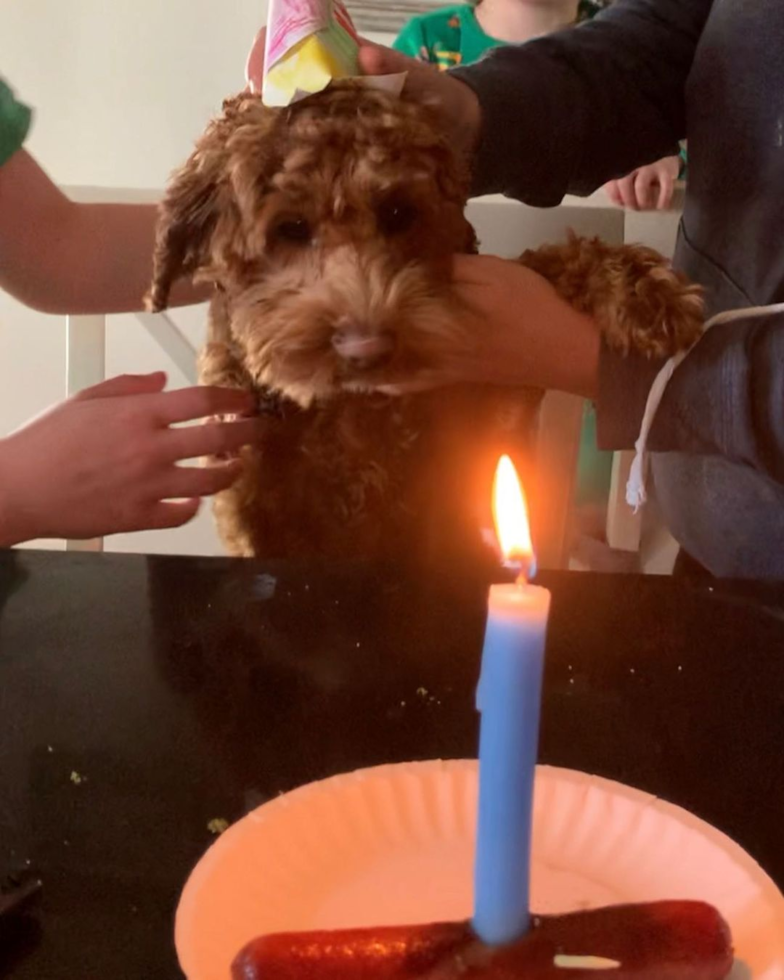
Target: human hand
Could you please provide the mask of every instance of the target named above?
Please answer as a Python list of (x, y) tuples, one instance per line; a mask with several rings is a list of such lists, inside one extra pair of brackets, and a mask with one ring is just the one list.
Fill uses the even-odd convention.
[(45, 413), (0, 442), (0, 544), (5, 546), (40, 537), (88, 538), (113, 533), (182, 526), (197, 514), (201, 498), (229, 487), (242, 471), (240, 459), (203, 468), (177, 466), (178, 461), (209, 455), (229, 454), (254, 441), (259, 421), (242, 417), (239, 421), (172, 428), (177, 423), (213, 416), (250, 414), (256, 405), (248, 391), (206, 387), (164, 392), (166, 376), (160, 373), (140, 376), (121, 376), (87, 389)]
[[(436, 109), (454, 145), (470, 156), (474, 152), (479, 138), (481, 113), (478, 99), (472, 89), (447, 73), (440, 72), (436, 66), (406, 56), (392, 49), (362, 40), (359, 52), (359, 65), (364, 75), (407, 74), (405, 90), (418, 100)], [(246, 62), (246, 83), (251, 92), (261, 92), (263, 77), (266, 28), (262, 28), (254, 40)]]
[(611, 181), (604, 186), (609, 199), (618, 206), (636, 211), (655, 210), (668, 210), (672, 202), (675, 182), (679, 177), (681, 161), (679, 156), (670, 156), (636, 170), (623, 178)]
[(257, 34), (254, 39), (246, 61), (245, 72), (245, 78), (248, 91), (258, 95), (262, 90), (266, 36), (266, 27), (263, 27)]
[(363, 42), (359, 52), (359, 66), (365, 75), (385, 75), (406, 73), (405, 91), (418, 101), (433, 108), (438, 114), (442, 124), (453, 145), (470, 159), (475, 152), (479, 141), (481, 126), (481, 107), (477, 96), (470, 87), (449, 73), (440, 71), (436, 65), (406, 56), (399, 52), (373, 43)]
[(462, 382), (528, 386), (566, 391), (591, 398), (595, 393), (598, 369), (599, 334), (592, 320), (563, 301), (546, 280), (520, 263), (491, 256), (459, 255), (453, 261), (453, 283), (456, 315), (463, 323), (465, 343), (456, 342), (454, 352), (431, 374), (402, 380), (399, 384), (383, 388), (389, 394), (403, 394), (443, 384)]

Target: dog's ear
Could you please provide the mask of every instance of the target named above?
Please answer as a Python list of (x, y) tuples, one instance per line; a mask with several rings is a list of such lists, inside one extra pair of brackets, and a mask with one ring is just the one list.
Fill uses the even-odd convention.
[(440, 191), (444, 199), (454, 205), (458, 213), (458, 226), (453, 240), (460, 243), (459, 251), (464, 254), (478, 254), (479, 244), (474, 227), (465, 214), (470, 188), (469, 169), (456, 159), (450, 147), (442, 145), (439, 149), (442, 157), (437, 173)]
[[(166, 308), (172, 286), (181, 277), (194, 274), (212, 261), (212, 248), (220, 238), (224, 246), (231, 241), (244, 211), (251, 215), (260, 189), (274, 169), (275, 156), (271, 137), (279, 113), (263, 106), (258, 96), (243, 93), (224, 102), (222, 115), (210, 124), (187, 163), (173, 175), (160, 208), (154, 255), (153, 281), (147, 296), (147, 306), (154, 313)], [(234, 245), (241, 251), (241, 243), (234, 241)]]
[(153, 279), (147, 297), (147, 307), (152, 313), (166, 309), (172, 285), (180, 278), (193, 273), (206, 261), (209, 242), (215, 227), (218, 215), (218, 184), (223, 162), (221, 146), (205, 137), (185, 165), (173, 175), (159, 209), (153, 265)]
[(434, 132), (439, 135), (431, 149), (431, 154), (438, 162), (436, 173), (439, 190), (443, 199), (460, 209), (460, 224), (453, 241), (460, 242), (459, 251), (464, 254), (478, 254), (479, 244), (474, 228), (464, 213), (467, 205), (471, 186), (471, 172), (468, 160), (455, 151), (452, 142), (443, 130), (440, 119), (431, 114), (431, 125)]

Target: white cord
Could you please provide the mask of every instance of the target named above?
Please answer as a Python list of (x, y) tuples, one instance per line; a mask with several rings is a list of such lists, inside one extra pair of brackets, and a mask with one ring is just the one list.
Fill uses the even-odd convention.
[[(626, 500), (636, 513), (647, 501), (646, 485), (648, 465), (647, 445), (649, 434), (668, 384), (674, 372), (699, 342), (699, 339), (692, 347), (678, 353), (668, 360), (657, 375), (649, 393), (639, 435), (635, 445), (635, 456), (632, 463), (626, 489)], [(725, 311), (711, 318), (705, 325), (703, 333), (716, 326), (737, 320), (784, 313), (784, 303), (772, 305)]]

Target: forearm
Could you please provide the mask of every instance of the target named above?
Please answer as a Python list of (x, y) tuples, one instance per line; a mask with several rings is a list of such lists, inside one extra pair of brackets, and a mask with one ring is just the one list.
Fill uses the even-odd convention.
[[(138, 311), (144, 309), (144, 297), (152, 279), (152, 260), (158, 206), (151, 204), (71, 204), (62, 239), (50, 242), (52, 251), (34, 274), (30, 284), (36, 296), (43, 297), (51, 313), (114, 313)], [(198, 291), (183, 280), (173, 292), (171, 305), (194, 303), (206, 297), (204, 290)], [(78, 243), (65, 248), (63, 242)]]
[(641, 165), (676, 152), (678, 140), (685, 136), (684, 89), (698, 42), (713, 0), (627, 0), (590, 23), (524, 45), (496, 49), (479, 63), (453, 72), (477, 93), (482, 109), (482, 132), (475, 168), (476, 193), (503, 192), (537, 206), (554, 206), (567, 192), (585, 194)]
[[(658, 410), (649, 441), (651, 451), (664, 452), (675, 451), (724, 456), (757, 469), (784, 484), (784, 315), (728, 323), (711, 328), (672, 377)], [(633, 356), (625, 359), (603, 348), (600, 359), (598, 402), (598, 439), (601, 449), (631, 449), (639, 432), (648, 392), (661, 364)]]
[(143, 309), (143, 297), (152, 275), (152, 256), (155, 207), (151, 205), (76, 204), (64, 200), (53, 213), (47, 229), (32, 225), (14, 247), (14, 262), (0, 273), (0, 281), (11, 294), (30, 307), (52, 314), (76, 314), (135, 311)]
[[(157, 212), (156, 205), (78, 204), (70, 201), (25, 152), (16, 155), (0, 172), (0, 286), (25, 304), (45, 312), (53, 314), (134, 311), (143, 309), (143, 299), (152, 277), (152, 260)], [(184, 283), (173, 298), (177, 303), (196, 302), (203, 296)]]

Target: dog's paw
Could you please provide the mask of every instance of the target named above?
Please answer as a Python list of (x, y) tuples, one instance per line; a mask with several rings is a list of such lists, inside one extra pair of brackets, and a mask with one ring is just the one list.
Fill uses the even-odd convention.
[(615, 315), (606, 316), (602, 325), (608, 345), (625, 353), (632, 349), (651, 358), (669, 357), (692, 346), (701, 337), (705, 321), (703, 296), (701, 288), (688, 282), (682, 275), (663, 263), (648, 268), (645, 274), (629, 285), (629, 291), (611, 299), (611, 306), (615, 304)]

